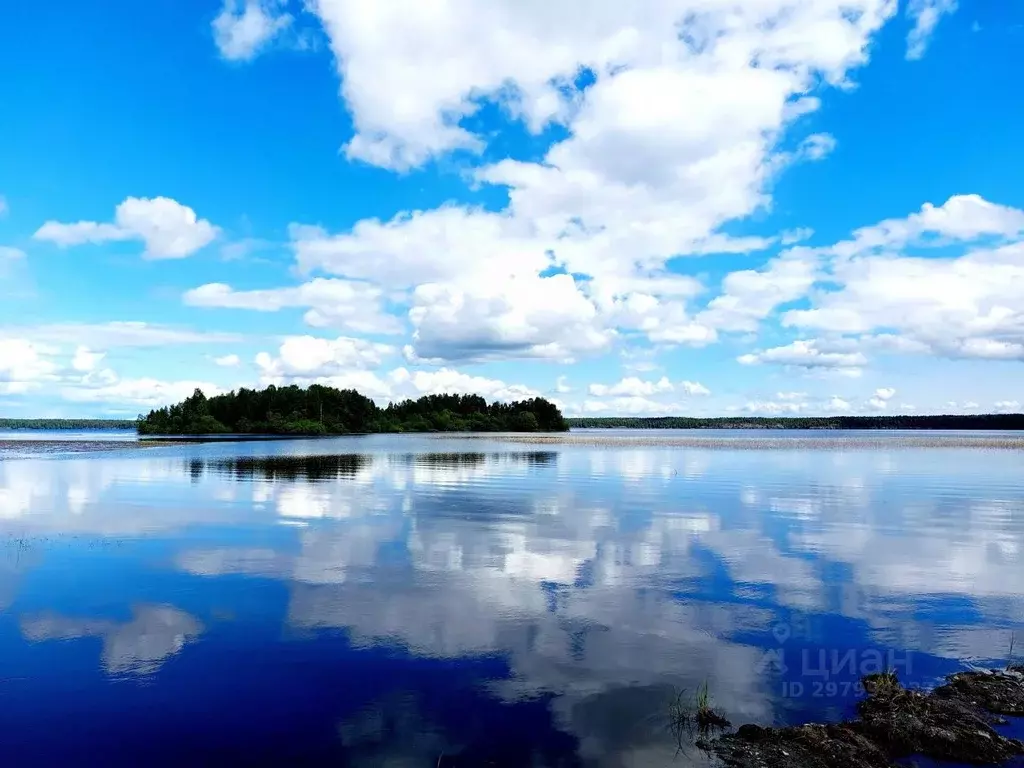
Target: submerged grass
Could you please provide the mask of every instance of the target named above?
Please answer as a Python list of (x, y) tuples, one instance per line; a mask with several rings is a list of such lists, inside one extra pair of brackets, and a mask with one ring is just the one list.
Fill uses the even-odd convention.
[(695, 741), (700, 745), (701, 741), (714, 732), (729, 727), (730, 723), (720, 711), (713, 706), (709, 684), (707, 679), (697, 687), (692, 698), (688, 696), (686, 689), (678, 689), (668, 705), (669, 726), (680, 750), (684, 750), (684, 744), (688, 741)]

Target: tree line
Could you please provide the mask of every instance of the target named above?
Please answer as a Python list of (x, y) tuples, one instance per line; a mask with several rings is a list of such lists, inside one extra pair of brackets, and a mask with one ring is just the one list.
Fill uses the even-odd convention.
[(22, 419), (0, 418), (0, 430), (128, 430), (135, 429), (137, 423), (133, 420), (93, 419)]
[(181, 403), (154, 410), (137, 420), (138, 433), (144, 435), (272, 434), (317, 435), (389, 432), (508, 431), (522, 432), (567, 430), (568, 426), (559, 409), (552, 402), (539, 398), (507, 403), (499, 402), (489, 403), (478, 395), (431, 395), (389, 404), (385, 409), (355, 390), (341, 390), (321, 385), (276, 387), (272, 385), (262, 390), (242, 389), (208, 398), (199, 388)]
[(920, 415), (797, 417), (723, 417), (707, 418), (685, 417), (587, 417), (566, 419), (570, 428), (682, 429), (797, 429), (876, 430), (883, 429), (906, 430), (1024, 430), (1024, 414), (980, 414), (976, 415)]

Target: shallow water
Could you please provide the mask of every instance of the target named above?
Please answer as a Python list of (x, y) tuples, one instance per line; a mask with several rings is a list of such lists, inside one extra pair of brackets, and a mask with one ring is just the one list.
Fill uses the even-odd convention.
[[(149, 765), (220, 764), (668, 766), (701, 762), (693, 749), (680, 754), (665, 724), (672, 693), (707, 682), (715, 703), (735, 722), (795, 722), (842, 717), (853, 710), (859, 673), (892, 662), (909, 683), (927, 685), (967, 664), (1004, 664), (1024, 614), (1024, 451), (975, 447), (806, 449), (761, 450), (645, 445), (525, 444), (496, 439), (382, 436), (261, 443), (186, 445), (0, 461), (0, 735), (9, 765)], [(1017, 633), (1016, 650), (1024, 657), (1024, 630)]]

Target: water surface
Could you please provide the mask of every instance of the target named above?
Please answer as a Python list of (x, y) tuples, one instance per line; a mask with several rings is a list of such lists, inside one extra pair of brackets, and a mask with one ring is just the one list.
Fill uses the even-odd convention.
[(1012, 634), (1024, 615), (1024, 452), (976, 447), (865, 449), (859, 448), (758, 450), (647, 445), (527, 444), (500, 439), (376, 436), (260, 443), (184, 445), (0, 461), (0, 728), (9, 764), (183, 765), (222, 764), (659, 766), (700, 763), (699, 752), (678, 752), (665, 721), (668, 698), (707, 681), (715, 701), (734, 722), (786, 723), (840, 717), (853, 710), (860, 671), (894, 660), (908, 682), (925, 685), (968, 664), (1005, 663)]

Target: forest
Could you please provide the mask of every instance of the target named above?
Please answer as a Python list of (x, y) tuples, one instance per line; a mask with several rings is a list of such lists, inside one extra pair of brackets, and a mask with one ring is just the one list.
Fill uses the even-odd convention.
[(568, 426), (557, 406), (542, 398), (506, 403), (489, 403), (478, 395), (432, 395), (390, 404), (384, 409), (355, 390), (341, 390), (320, 385), (276, 387), (272, 385), (263, 390), (241, 389), (209, 398), (199, 389), (181, 403), (138, 416), (137, 427), (140, 435), (279, 434), (309, 435), (377, 433), (382, 432), (417, 432), (566, 431)]
[(0, 430), (132, 430), (136, 428), (136, 422), (132, 420), (88, 419), (22, 419), (0, 418)]
[(869, 416), (791, 417), (718, 417), (714, 418), (664, 417), (643, 418), (635, 417), (568, 418), (569, 428), (681, 429), (810, 429), (873, 430), (887, 429), (902, 430), (1024, 430), (1024, 414), (982, 414), (978, 415), (915, 415)]

